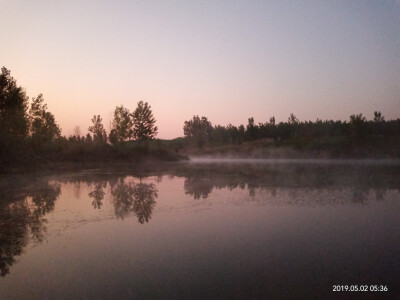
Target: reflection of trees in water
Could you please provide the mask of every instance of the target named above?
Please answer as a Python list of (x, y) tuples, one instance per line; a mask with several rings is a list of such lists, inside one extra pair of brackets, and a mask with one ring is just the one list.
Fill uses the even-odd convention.
[(249, 192), (249, 196), (254, 197), (255, 195), (255, 187), (251, 186), (248, 187)]
[(359, 187), (357, 187), (353, 189), (352, 202), (356, 203), (365, 204), (367, 203), (368, 199), (369, 190), (367, 189), (363, 189)]
[(30, 212), (29, 208), (24, 201), (18, 201), (1, 208), (0, 216), (1, 220), (0, 235), (0, 266), (1, 276), (6, 276), (9, 272), (9, 268), (16, 262), (14, 257), (21, 254), (23, 249), (27, 244), (29, 232), (28, 232), (30, 217)]
[[(222, 176), (206, 176), (208, 177), (200, 176), (187, 176), (184, 182), (184, 186), (185, 194), (192, 196), (195, 200), (199, 200), (201, 198), (205, 199), (211, 194), (214, 188), (218, 189), (222, 189), (226, 188), (232, 190), (236, 188), (245, 189), (248, 184), (241, 178), (237, 176), (236, 177)], [(252, 186), (253, 188), (256, 186)]]
[(132, 209), (133, 197), (133, 186), (130, 184), (125, 184), (122, 179), (121, 182), (114, 186), (111, 192), (113, 197), (113, 202), (116, 216), (122, 219), (130, 214)]
[(345, 189), (354, 191), (354, 195), (346, 196), (349, 202), (365, 203), (369, 199), (368, 190), (375, 191), (376, 200), (384, 199), (386, 190), (397, 190), (400, 185), (400, 168), (395, 165), (353, 165), (349, 162), (348, 164), (286, 164), (280, 165), (234, 164), (197, 164), (189, 165), (187, 169), (178, 170), (182, 176), (186, 177), (184, 186), (186, 194), (193, 196), (195, 199), (206, 198), (211, 194), (214, 188), (220, 189), (225, 188), (231, 190), (238, 187), (247, 189), (251, 198), (256, 197), (261, 190), (270, 190), (272, 198), (277, 195), (277, 190), (287, 189), (292, 191), (292, 202), (296, 203), (296, 189), (308, 188), (313, 191), (329, 188), (336, 191)]
[(92, 204), (95, 209), (100, 209), (103, 204), (102, 201), (104, 197), (105, 194), (104, 189), (106, 186), (106, 182), (100, 182), (95, 184), (95, 189), (87, 195), (91, 198), (93, 198)]
[[(256, 180), (238, 176), (232, 177), (224, 176), (220, 176), (198, 177), (192, 176), (190, 177), (186, 177), (184, 184), (185, 194), (192, 196), (195, 200), (199, 200), (201, 198), (205, 199), (211, 194), (214, 188), (219, 189), (224, 189), (233, 190), (237, 188), (243, 190), (247, 188), (250, 197), (256, 197), (256, 190), (260, 189), (263, 186), (259, 179)], [(274, 190), (275, 195), (277, 190)]]
[(125, 183), (123, 179), (120, 179), (118, 183), (112, 187), (111, 192), (113, 198), (113, 202), (116, 216), (122, 219), (132, 213), (136, 215), (139, 223), (143, 224), (144, 222), (148, 222), (151, 217), (152, 211), (156, 203), (155, 198), (159, 197), (158, 196), (158, 192), (154, 184), (146, 184), (141, 182), (136, 184), (134, 183)]
[[(154, 184), (147, 184), (140, 182), (138, 183), (128, 182), (130, 179), (125, 176), (123, 177), (113, 175), (109, 176), (101, 176), (97, 177), (93, 176), (85, 177), (81, 177), (76, 179), (72, 178), (68, 179), (66, 182), (72, 183), (76, 186), (84, 182), (90, 187), (95, 187), (87, 194), (92, 200), (92, 206), (96, 209), (100, 209), (103, 205), (103, 200), (106, 194), (106, 189), (109, 184), (111, 192), (112, 203), (114, 207), (114, 211), (117, 218), (123, 219), (132, 213), (136, 215), (138, 219), (138, 222), (142, 224), (149, 221), (154, 207), (156, 203), (155, 198), (158, 198), (158, 192)], [(162, 177), (161, 175), (156, 178), (157, 183), (162, 181)]]
[(139, 183), (134, 186), (133, 195), (134, 200), (133, 205), (133, 210), (136, 214), (138, 218), (139, 223), (143, 224), (143, 223), (148, 221), (151, 216), (152, 211), (156, 203), (155, 198), (158, 197), (157, 191), (154, 184), (149, 184)]
[(43, 241), (43, 235), (46, 229), (47, 228), (43, 225), (48, 221), (43, 218), (46, 214), (54, 210), (55, 205), (55, 201), (58, 197), (60, 193), (60, 186), (58, 185), (55, 187), (48, 186), (46, 187), (41, 187), (37, 190), (36, 190), (32, 196), (32, 208), (33, 208), (31, 216), (32, 220), (30, 223), (31, 232), (34, 238), (39, 241)]
[(81, 191), (81, 181), (76, 181), (73, 186), (73, 194), (76, 199), (80, 199)]
[[(391, 196), (393, 191), (400, 190), (399, 170), (371, 169), (365, 168), (348, 170), (324, 167), (323, 170), (310, 168), (265, 168), (245, 170), (242, 166), (229, 168), (215, 167), (210, 170), (204, 170), (204, 166), (199, 166), (196, 172), (183, 170), (170, 171), (169, 178), (176, 176), (185, 178), (184, 187), (185, 193), (195, 199), (206, 198), (211, 194), (214, 188), (230, 190), (238, 189), (247, 189), (250, 196), (247, 199), (274, 204), (284, 205), (311, 206), (335, 204), (355, 203), (366, 204), (373, 199), (382, 200)], [(41, 242), (46, 231), (46, 222), (45, 215), (54, 210), (56, 200), (60, 194), (60, 186), (51, 184), (38, 184), (29, 190), (14, 189), (19, 193), (10, 194), (8, 190), (0, 189), (0, 266), (1, 276), (8, 274), (10, 268), (15, 262), (15, 257), (20, 255), (30, 240)], [(102, 208), (107, 186), (109, 185), (116, 216), (122, 219), (133, 212), (141, 224), (149, 221), (158, 196), (158, 192), (154, 184), (136, 183), (130, 182), (119, 175), (104, 175), (94, 176), (90, 174), (85, 177), (67, 179), (67, 182), (76, 183), (74, 190), (75, 197), (79, 196), (81, 182), (93, 188), (89, 193), (94, 209)], [(156, 182), (161, 182), (162, 177), (158, 176)], [(17, 187), (21, 184), (14, 183)]]
[(54, 210), (56, 200), (61, 193), (59, 185), (51, 185), (47, 183), (43, 186), (42, 185), (27, 192), (21, 192), (17, 195), (10, 195), (6, 192), (0, 196), (1, 200), (0, 211), (0, 271), (1, 276), (7, 275), (11, 266), (15, 263), (15, 257), (21, 254), (28, 243), (30, 237), (37, 242), (43, 241), (44, 234), (47, 230), (45, 225), (47, 221), (44, 217), (46, 214)]
[(376, 200), (383, 200), (386, 194), (386, 190), (382, 188), (378, 188), (375, 190), (375, 194)]
[[(355, 183), (347, 186), (325, 185), (320, 184), (322, 179), (317, 180), (319, 184), (316, 185), (302, 186), (293, 181), (289, 182), (280, 181), (275, 179), (263, 178), (244, 177), (238, 176), (232, 177), (212, 175), (206, 177), (202, 176), (194, 176), (186, 177), (184, 184), (185, 194), (192, 196), (196, 200), (203, 198), (207, 198), (212, 192), (214, 188), (219, 189), (227, 189), (232, 190), (236, 188), (244, 189), (247, 188), (249, 195), (248, 200), (254, 199), (259, 192), (263, 195), (259, 197), (266, 197), (265, 201), (278, 197), (281, 202), (284, 197), (286, 204), (293, 205), (330, 204), (350, 202), (364, 204), (368, 203), (371, 187), (367, 185), (362, 185)], [(387, 189), (383, 187), (372, 188), (375, 192), (375, 200), (384, 200)], [(289, 183), (286, 187), (283, 183)], [(268, 192), (269, 196), (265, 196)]]
[(201, 198), (207, 198), (208, 196), (212, 191), (215, 185), (206, 178), (199, 178), (189, 177), (185, 179), (184, 184), (185, 193), (192, 196), (197, 200)]

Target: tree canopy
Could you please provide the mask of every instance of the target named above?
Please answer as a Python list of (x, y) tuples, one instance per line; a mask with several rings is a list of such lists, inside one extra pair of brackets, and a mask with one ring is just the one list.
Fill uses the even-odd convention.
[[(31, 162), (40, 162), (53, 160), (94, 161), (131, 157), (140, 162), (142, 156), (151, 153), (156, 157), (168, 157), (169, 149), (186, 151), (185, 147), (222, 146), (221, 151), (230, 150), (224, 145), (235, 145), (230, 149), (235, 149), (238, 144), (259, 140), (254, 145), (264, 147), (293, 147), (301, 149), (320, 151), (330, 150), (334, 156), (357, 156), (359, 153), (400, 157), (399, 149), (400, 119), (387, 121), (380, 111), (375, 111), (372, 120), (368, 120), (361, 114), (353, 114), (348, 121), (319, 120), (313, 121), (300, 121), (292, 112), (286, 122), (276, 122), (275, 117), (271, 117), (268, 121), (256, 123), (253, 117), (248, 118), (248, 124), (236, 126), (230, 124), (226, 126), (219, 125), (213, 126), (206, 117), (194, 115), (192, 119), (184, 122), (183, 130), (185, 137), (168, 141), (158, 140), (153, 143), (147, 141), (156, 137), (158, 129), (150, 105), (140, 100), (132, 113), (122, 105), (115, 108), (108, 139), (112, 145), (107, 144), (107, 136), (100, 115), (94, 115), (88, 128), (89, 133), (82, 136), (79, 126), (75, 128), (73, 134), (68, 137), (63, 136), (53, 114), (49, 111), (42, 94), (29, 100), (23, 88), (17, 85), (9, 70), (3, 67), (0, 74), (0, 172), (8, 168), (12, 170), (16, 164), (29, 166)], [(146, 143), (124, 143), (133, 139)], [(180, 156), (170, 155), (171, 160)]]
[(28, 120), (27, 116), (28, 98), (23, 88), (18, 86), (15, 79), (11, 75), (9, 70), (4, 67), (1, 69), (0, 80), (0, 134), (3, 141), (9, 141), (16, 138), (19, 139), (26, 137), (28, 133)]
[(107, 137), (106, 132), (102, 123), (102, 118), (99, 116), (101, 115), (94, 115), (91, 121), (92, 121), (93, 125), (91, 126), (89, 126), (88, 131), (92, 133), (93, 133), (93, 139), (95, 143), (106, 143), (107, 141)]
[(114, 113), (114, 118), (112, 124), (112, 128), (110, 134), (110, 142), (113, 144), (120, 143), (128, 140), (132, 138), (133, 134), (133, 123), (131, 117), (130, 111), (122, 105), (116, 107)]
[(47, 104), (44, 104), (44, 99), (42, 94), (39, 94), (37, 97), (32, 99), (32, 101), (29, 112), (29, 116), (30, 132), (32, 139), (38, 142), (43, 142), (50, 141), (61, 136), (61, 131), (58, 125), (57, 125), (53, 114), (47, 111)]
[(195, 140), (199, 147), (201, 147), (208, 141), (213, 130), (212, 124), (211, 123), (206, 117), (202, 116), (201, 119), (198, 115), (194, 115), (192, 119), (193, 120), (186, 121), (184, 122), (184, 126), (183, 128), (185, 137), (186, 136), (193, 137)]
[(133, 130), (133, 137), (137, 140), (146, 140), (153, 139), (157, 134), (158, 127), (154, 125), (156, 121), (153, 115), (151, 109), (147, 102), (139, 101), (135, 110), (132, 114)]

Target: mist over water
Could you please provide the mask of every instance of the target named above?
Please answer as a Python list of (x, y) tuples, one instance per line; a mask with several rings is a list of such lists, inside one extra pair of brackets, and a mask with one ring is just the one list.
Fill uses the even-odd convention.
[[(354, 160), (337, 163), (331, 160), (317, 160), (199, 159), (193, 158), (190, 162), (149, 166), (135, 169), (101, 169), (42, 176), (25, 176), (2, 178), (0, 182), (0, 244), (1, 258), (0, 299), (7, 299), (111, 299), (152, 299), (156, 298), (193, 299), (243, 299), (260, 298), (274, 299), (325, 298), (338, 299), (345, 294), (332, 293), (333, 284), (387, 285), (389, 292), (370, 294), (382, 298), (399, 296), (400, 238), (398, 234), (400, 209), (400, 167), (387, 161), (367, 161)], [(351, 294), (361, 300), (365, 294)]]
[(318, 159), (312, 158), (306, 159), (302, 159), (274, 158), (246, 158), (234, 157), (226, 156), (228, 157), (212, 156), (190, 156), (189, 159), (191, 163), (219, 164), (263, 164), (267, 165), (282, 164), (301, 164), (306, 165), (308, 164), (325, 165), (379, 165), (400, 166), (400, 159)]

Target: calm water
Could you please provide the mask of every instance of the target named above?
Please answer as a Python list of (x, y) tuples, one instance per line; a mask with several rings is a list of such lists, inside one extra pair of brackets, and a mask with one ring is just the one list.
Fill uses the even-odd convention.
[[(379, 299), (400, 297), (400, 166), (392, 163), (319, 163), (313, 160), (311, 164), (299, 162), (274, 163), (241, 162), (233, 164), (204, 162), (149, 166), (140, 170), (91, 170), (55, 175), (7, 177), (0, 179), (0, 299), (347, 299)], [(333, 285), (386, 285), (389, 292), (333, 292)]]

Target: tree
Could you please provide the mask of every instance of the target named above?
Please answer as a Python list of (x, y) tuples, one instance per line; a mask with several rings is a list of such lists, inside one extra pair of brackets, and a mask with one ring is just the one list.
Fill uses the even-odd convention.
[(202, 116), (200, 120), (198, 115), (194, 116), (192, 120), (186, 121), (184, 122), (184, 126), (183, 128), (185, 137), (186, 136), (193, 137), (194, 139), (197, 143), (200, 149), (209, 138), (213, 129), (211, 122), (208, 121), (206, 117)]
[(32, 101), (29, 112), (29, 117), (30, 133), (34, 141), (40, 143), (50, 141), (56, 138), (60, 137), (61, 133), (59, 126), (57, 125), (53, 114), (47, 111), (47, 104), (44, 104), (44, 99), (42, 94), (39, 94), (37, 97), (32, 99)]
[(288, 119), (288, 123), (292, 125), (298, 124), (299, 122), (299, 121), (296, 116), (292, 113), (291, 113)]
[(93, 139), (91, 135), (89, 134), (91, 133), (87, 133), (85, 140), (85, 142), (87, 145), (91, 145), (93, 143)]
[(273, 126), (275, 125), (275, 118), (273, 115), (271, 118), (270, 116), (269, 124)]
[(354, 115), (354, 114), (350, 116), (350, 122), (349, 127), (350, 125), (351, 134), (354, 138), (361, 139), (365, 138), (367, 128), (365, 127), (366, 119), (361, 113), (357, 115)]
[(256, 124), (255, 126), (254, 118), (252, 117), (250, 118), (248, 118), (248, 123), (246, 127), (246, 133), (247, 139), (251, 141), (257, 139), (258, 135), (259, 128)]
[(379, 122), (383, 122), (385, 121), (384, 119), (384, 115), (383, 117), (380, 111), (375, 111), (374, 114), (374, 122), (381, 123)]
[(93, 138), (95, 143), (101, 144), (106, 142), (107, 141), (107, 137), (106, 132), (102, 123), (102, 118), (99, 116), (101, 115), (94, 115), (91, 121), (92, 121), (93, 125), (91, 126), (89, 126), (88, 131), (93, 133)]
[(154, 125), (156, 121), (153, 115), (151, 109), (147, 102), (143, 103), (143, 101), (138, 101), (136, 110), (132, 113), (133, 131), (133, 137), (137, 140), (149, 140), (154, 138), (157, 134), (158, 127)]
[(28, 119), (27, 114), (28, 102), (28, 98), (22, 87), (17, 86), (16, 80), (10, 75), (10, 71), (4, 67), (1, 69), (0, 80), (0, 139), (8, 142), (17, 139), (21, 139), (27, 136), (28, 130)]
[(114, 118), (112, 122), (112, 129), (110, 132), (109, 138), (111, 143), (114, 144), (122, 142), (131, 139), (133, 135), (133, 131), (132, 129), (133, 125), (131, 117), (129, 110), (121, 105), (116, 107), (114, 113)]
[(186, 121), (184, 123), (184, 135), (189, 136), (203, 135), (207, 135), (209, 131), (210, 128), (212, 128), (211, 122), (208, 121), (206, 117), (202, 116), (200, 120), (198, 115), (195, 116), (193, 116), (192, 120)]
[(226, 128), (228, 136), (229, 136), (230, 142), (232, 144), (238, 144), (242, 142), (241, 138), (239, 134), (239, 131), (237, 127), (231, 124), (228, 124)]
[(360, 113), (361, 114), (355, 115), (354, 114), (350, 116), (350, 123), (353, 124), (359, 123), (361, 124), (365, 122), (366, 122), (366, 118)]

